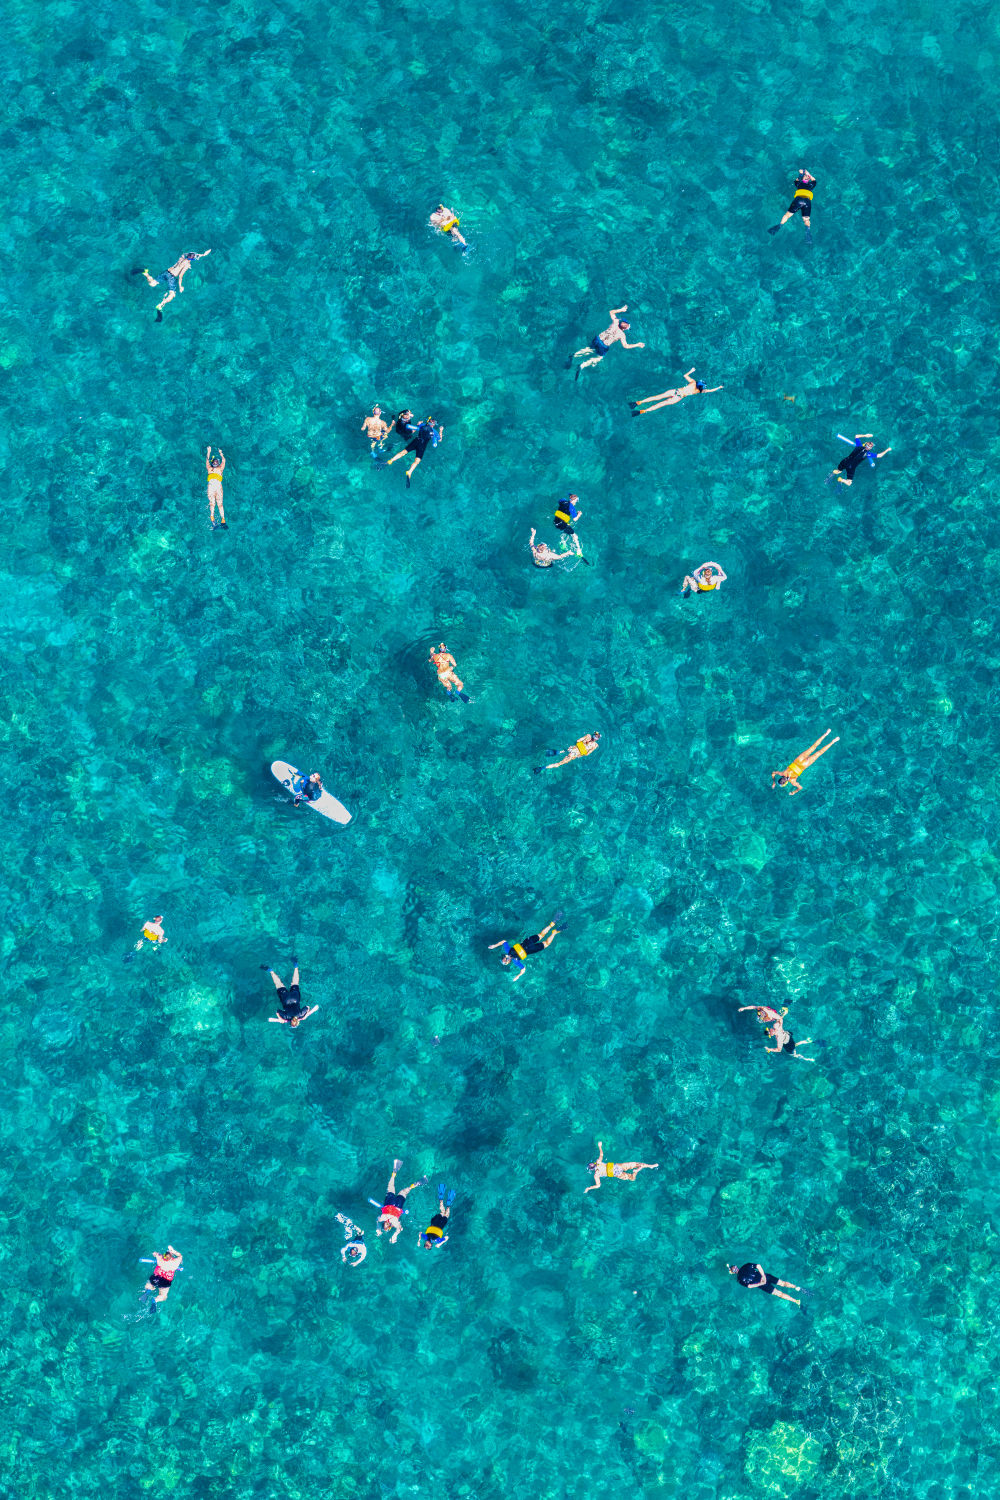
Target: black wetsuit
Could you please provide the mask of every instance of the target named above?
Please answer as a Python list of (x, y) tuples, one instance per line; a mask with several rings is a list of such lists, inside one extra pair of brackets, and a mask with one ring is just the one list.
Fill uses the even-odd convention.
[(523, 940), (520, 945), (524, 950), (526, 954), (532, 954), (544, 951), (545, 946), (537, 934), (528, 937)]
[(778, 1278), (765, 1272), (763, 1281), (756, 1280), (759, 1274), (757, 1267), (752, 1263), (748, 1263), (738, 1269), (737, 1279), (741, 1285), (748, 1289), (759, 1289), (771, 1295), (778, 1284)]
[(277, 996), (282, 1008), (283, 1020), (290, 1021), (296, 1019), (303, 1015), (305, 1010), (301, 1003), (300, 988), (299, 984), (293, 984), (290, 988), (280, 987), (277, 991)]
[(416, 429), (412, 440), (408, 443), (405, 451), (414, 452), (418, 461), (422, 459), (429, 445), (437, 445), (437, 435), (439, 430), (424, 420)]
[(404, 419), (403, 415), (399, 414), (396, 419), (394, 425), (394, 430), (400, 437), (407, 438), (411, 437), (417, 429), (417, 424), (410, 419)]
[(574, 502), (565, 497), (559, 504), (555, 512), (554, 521), (555, 526), (562, 531), (569, 534), (576, 534), (572, 523), (579, 517), (579, 511)]
[(837, 469), (845, 474), (848, 479), (852, 479), (857, 469), (867, 456), (867, 450), (858, 443), (838, 464)]
[(788, 213), (800, 212), (804, 218), (810, 218), (813, 197), (817, 184), (816, 179), (807, 179), (801, 175), (795, 180), (793, 198), (788, 209)]

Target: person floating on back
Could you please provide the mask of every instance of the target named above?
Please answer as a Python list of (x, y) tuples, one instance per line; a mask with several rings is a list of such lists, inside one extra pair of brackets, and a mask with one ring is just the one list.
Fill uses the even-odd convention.
[(891, 446), (881, 452), (876, 452), (875, 443), (870, 441), (872, 434), (858, 434), (852, 439), (838, 433), (839, 439), (852, 445), (851, 451), (838, 464), (828, 477), (850, 486), (857, 469), (866, 458), (872, 470), (876, 465), (876, 460), (882, 458), (892, 451)]
[[(226, 464), (226, 459), (220, 447), (218, 461), (214, 461), (210, 445), (206, 451), (207, 490), (210, 514), (210, 524), (213, 530), (219, 526), (223, 529), (228, 529), (224, 512), (222, 479)], [(219, 513), (219, 523), (215, 519), (216, 505)]]
[(661, 407), (676, 404), (687, 397), (697, 394), (708, 394), (723, 389), (722, 385), (712, 388), (706, 388), (704, 382), (693, 380), (695, 366), (685, 374), (686, 386), (671, 389), (657, 395), (630, 402), (633, 418), (655, 411)]
[(153, 1257), (156, 1264), (145, 1285), (140, 1300), (148, 1304), (148, 1312), (154, 1312), (157, 1304), (166, 1300), (169, 1295), (175, 1275), (181, 1266), (182, 1254), (169, 1244), (165, 1254), (153, 1251)]
[(603, 1143), (598, 1141), (599, 1153), (597, 1160), (588, 1164), (587, 1170), (594, 1173), (593, 1185), (583, 1190), (585, 1194), (600, 1188), (604, 1177), (629, 1181), (635, 1181), (638, 1172), (644, 1169), (658, 1169), (658, 1164), (649, 1164), (642, 1162), (631, 1162), (619, 1163), (605, 1162), (603, 1156)]
[[(534, 774), (539, 774), (545, 769), (551, 769), (560, 767), (574, 760), (594, 753), (599, 746), (600, 732), (586, 733), (582, 738), (568, 748), (562, 759), (553, 762), (541, 767), (534, 768)], [(558, 754), (557, 750), (551, 750), (546, 753)]]
[(211, 248), (203, 252), (184, 252), (176, 263), (158, 277), (153, 277), (147, 268), (134, 268), (131, 274), (143, 274), (149, 286), (154, 287), (162, 284), (167, 286), (166, 294), (157, 306), (156, 323), (162, 322), (162, 308), (175, 298), (178, 292), (184, 293), (183, 280), (192, 263), (211, 254)]
[(460, 220), (451, 209), (439, 204), (437, 209), (430, 215), (429, 224), (443, 234), (447, 234), (452, 242), (467, 248), (467, 243), (459, 231)]
[(728, 578), (718, 563), (709, 561), (694, 570), (693, 574), (685, 576), (680, 593), (686, 597), (694, 594), (718, 589)]
[(527, 545), (531, 548), (531, 559), (536, 568), (551, 568), (553, 563), (562, 562), (569, 562), (570, 558), (580, 556), (575, 552), (557, 552), (546, 542), (536, 542), (535, 538), (537, 534), (533, 525)]
[(396, 1172), (403, 1166), (402, 1160), (396, 1158), (387, 1186), (386, 1193), (377, 1223), (376, 1235), (380, 1236), (384, 1233), (390, 1234), (390, 1243), (395, 1243), (398, 1238), (402, 1224), (402, 1216), (405, 1210), (405, 1201), (410, 1192), (415, 1188), (426, 1184), (429, 1179), (426, 1176), (413, 1182), (397, 1194), (395, 1187)]
[(260, 966), (269, 973), (276, 988), (281, 1011), (273, 1017), (267, 1018), (270, 1023), (288, 1024), (294, 1028), (316, 1011), (318, 1006), (306, 1008), (301, 1004), (300, 983), (300, 974), (297, 961), (293, 959), (294, 968), (290, 987), (286, 988), (275, 970), (268, 965)]
[(801, 774), (839, 741), (840, 737), (836, 737), (820, 749), (817, 748), (830, 732), (828, 728), (815, 742), (798, 756), (782, 771), (772, 771), (772, 790), (776, 785), (781, 788), (788, 786), (791, 795), (793, 795), (803, 790), (799, 782)]
[(600, 362), (613, 344), (620, 342), (625, 349), (645, 347), (643, 342), (628, 344), (624, 332), (630, 328), (629, 322), (620, 320), (619, 314), (627, 311), (627, 304), (617, 309), (609, 309), (609, 315), (612, 321), (608, 328), (601, 334), (594, 337), (589, 345), (575, 352), (568, 364), (584, 356), (589, 355), (577, 369), (577, 378), (582, 369)]
[(345, 1243), (341, 1248), (342, 1261), (352, 1266), (358, 1266), (363, 1262), (367, 1254), (367, 1247), (364, 1243), (364, 1230), (352, 1222), (348, 1217), (341, 1213), (337, 1213), (336, 1218), (343, 1227)]
[(577, 504), (579, 496), (574, 493), (568, 495), (559, 500), (554, 513), (554, 521), (555, 527), (572, 540), (570, 544), (576, 555), (582, 559), (582, 549), (576, 532), (574, 523), (579, 520), (582, 515), (582, 511)]
[(442, 642), (437, 649), (430, 648), (429, 659), (433, 664), (437, 672), (438, 680), (444, 688), (447, 695), (452, 699), (459, 698), (468, 704), (472, 700), (463, 692), (464, 684), (455, 673), (456, 663), (455, 659)]
[[(388, 460), (388, 467), (411, 451), (416, 455), (406, 474), (406, 482), (408, 489), (413, 472), (422, 460), (428, 446), (435, 448), (443, 436), (444, 427), (438, 424), (435, 418), (430, 417), (423, 420), (415, 429), (412, 437), (405, 448)], [(397, 420), (397, 431), (399, 425)]]
[(818, 180), (804, 168), (800, 168), (794, 184), (792, 201), (779, 223), (769, 228), (768, 233), (774, 235), (796, 212), (801, 213), (807, 244), (812, 244), (811, 227), (811, 210), (814, 193)]
[(440, 1183), (438, 1191), (439, 1202), (438, 1213), (433, 1216), (427, 1229), (421, 1232), (418, 1241), (418, 1248), (438, 1248), (448, 1241), (447, 1231), (451, 1208), (456, 1196), (456, 1190), (452, 1189), (446, 1192), (446, 1184)]
[(372, 413), (363, 419), (361, 428), (366, 434), (370, 441), (370, 451), (374, 457), (377, 448), (381, 450), (387, 437), (391, 430), (390, 424), (384, 420), (380, 406), (376, 403), (372, 409)]
[(319, 799), (324, 790), (320, 773), (311, 773), (307, 778), (298, 773), (293, 786), (295, 794), (293, 806), (298, 807), (303, 799), (311, 802)]
[(528, 956), (542, 951), (550, 945), (560, 930), (554, 921), (545, 926), (540, 933), (528, 937), (519, 943), (511, 943), (507, 939), (488, 946), (490, 952), (498, 947), (502, 949), (501, 964), (506, 967), (512, 965), (515, 969), (514, 982), (520, 979), (525, 971), (525, 961)]
[(773, 1295), (801, 1306), (801, 1300), (790, 1296), (777, 1289), (786, 1286), (792, 1290), (803, 1290), (792, 1283), (782, 1280), (764, 1271), (762, 1266), (749, 1262), (738, 1268), (727, 1263), (727, 1268), (731, 1274), (736, 1275), (740, 1285), (748, 1289), (760, 1289), (769, 1295)]

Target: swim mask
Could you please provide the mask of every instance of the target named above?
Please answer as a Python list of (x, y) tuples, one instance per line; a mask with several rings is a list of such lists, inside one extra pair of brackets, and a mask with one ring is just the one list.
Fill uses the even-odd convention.
[(705, 388), (705, 383), (697, 380), (696, 385), (697, 391), (702, 392)]

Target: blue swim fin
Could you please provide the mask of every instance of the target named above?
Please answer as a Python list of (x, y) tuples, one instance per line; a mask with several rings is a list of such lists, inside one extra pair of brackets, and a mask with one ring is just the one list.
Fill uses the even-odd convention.
[(458, 697), (463, 701), (468, 704), (472, 702), (471, 698), (463, 692), (459, 690)]
[(454, 1189), (450, 1189), (445, 1200), (445, 1206), (450, 1209), (454, 1202), (458, 1192)]
[(438, 1186), (438, 1196), (439, 1200), (443, 1200), (446, 1193), (446, 1184), (442, 1182)]
[(813, 242), (811, 228), (807, 228), (805, 232), (805, 237), (807, 245), (812, 246)]
[(780, 224), (778, 224), (769, 227), (767, 231), (770, 236), (776, 234), (781, 226)]
[(565, 918), (565, 912), (560, 909), (555, 914), (553, 920), (557, 928), (561, 928)]

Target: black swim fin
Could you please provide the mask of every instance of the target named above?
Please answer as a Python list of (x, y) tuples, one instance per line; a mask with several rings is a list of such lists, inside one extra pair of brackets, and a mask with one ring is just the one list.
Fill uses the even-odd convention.
[(468, 704), (472, 702), (471, 698), (463, 692), (459, 690), (458, 697), (462, 699), (462, 701)]
[(777, 233), (781, 226), (780, 223), (773, 226), (770, 226), (767, 231), (769, 235), (773, 235)]
[(156, 313), (156, 317), (154, 321), (157, 323), (161, 323), (163, 320), (163, 314), (161, 309), (158, 309)]
[(140, 267), (132, 268), (129, 274), (131, 275), (144, 274), (144, 268)]
[(805, 237), (807, 245), (812, 246), (813, 240), (811, 229), (807, 228), (805, 232)]
[(406, 476), (406, 487), (408, 490), (411, 486), (411, 479), (408, 473)]

